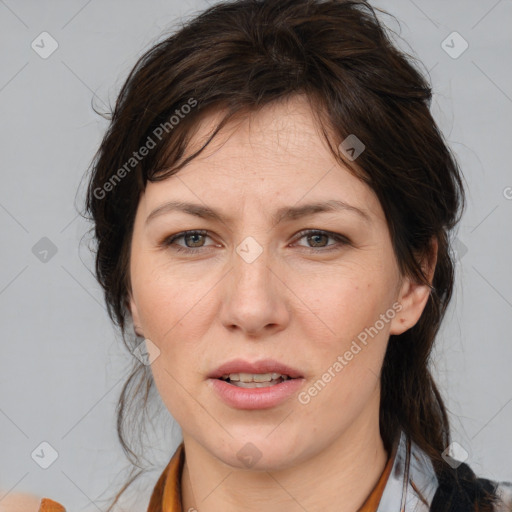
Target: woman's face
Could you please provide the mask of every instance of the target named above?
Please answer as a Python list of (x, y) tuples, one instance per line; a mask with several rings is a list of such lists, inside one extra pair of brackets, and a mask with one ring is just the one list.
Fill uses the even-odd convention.
[[(137, 329), (161, 351), (151, 365), (155, 383), (165, 404), (182, 429), (184, 437), (196, 442), (220, 460), (235, 467), (247, 467), (247, 454), (252, 468), (286, 468), (371, 429), (378, 429), (379, 375), (389, 335), (401, 333), (417, 321), (426, 300), (398, 271), (384, 214), (375, 193), (336, 162), (323, 140), (305, 98), (297, 96), (284, 103), (269, 106), (219, 133), (203, 152), (175, 175), (161, 182), (149, 183), (138, 205), (133, 234), (130, 268), (132, 287), (131, 310)], [(221, 366), (235, 360), (249, 364), (272, 360), (295, 370), (298, 378), (254, 389), (211, 377)], [(189, 154), (204, 141), (219, 118), (219, 113), (207, 116), (195, 136)], [(170, 201), (193, 205), (188, 213), (179, 208), (160, 210), (160, 214), (150, 214)], [(300, 211), (305, 205), (335, 203), (347, 205), (336, 209), (316, 208)], [(205, 230), (207, 234), (198, 234), (171, 238), (187, 230)], [(256, 367), (246, 373), (265, 373), (273, 367)], [(237, 365), (219, 372), (237, 373)], [(204, 215), (205, 207), (217, 215)]]

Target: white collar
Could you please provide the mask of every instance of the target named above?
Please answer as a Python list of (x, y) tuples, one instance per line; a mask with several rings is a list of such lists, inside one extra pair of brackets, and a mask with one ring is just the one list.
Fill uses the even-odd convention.
[(376, 512), (428, 512), (438, 485), (438, 480), (430, 459), (402, 430), (394, 444), (391, 457), (395, 454), (393, 465)]

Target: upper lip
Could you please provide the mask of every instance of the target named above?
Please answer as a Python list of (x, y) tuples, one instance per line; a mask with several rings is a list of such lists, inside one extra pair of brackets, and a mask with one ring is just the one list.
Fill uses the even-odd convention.
[(292, 378), (302, 377), (300, 371), (282, 363), (276, 360), (268, 359), (251, 362), (240, 359), (234, 359), (223, 364), (209, 374), (208, 378), (219, 378), (226, 374), (237, 373), (247, 373), (254, 374), (273, 373), (273, 372), (288, 376)]

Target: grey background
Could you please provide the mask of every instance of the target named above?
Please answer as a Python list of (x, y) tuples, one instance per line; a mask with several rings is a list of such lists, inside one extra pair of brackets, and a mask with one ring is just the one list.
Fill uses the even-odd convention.
[[(0, 0), (0, 129), (1, 153), (0, 224), (1, 229), (0, 308), (2, 338), (0, 364), (0, 499), (8, 492), (31, 492), (61, 501), (70, 510), (104, 510), (104, 502), (90, 503), (105, 496), (104, 490), (122, 481), (126, 464), (115, 435), (114, 409), (130, 360), (108, 319), (99, 287), (92, 276), (93, 259), (82, 239), (89, 227), (77, 214), (76, 205), (81, 205), (84, 187), (79, 185), (108, 124), (91, 110), (91, 97), (102, 110), (113, 104), (120, 86), (138, 57), (183, 18), (207, 7), (206, 1), (31, 1)], [(511, 50), (512, 1), (508, 0), (456, 1), (385, 0), (373, 4), (388, 10), (401, 21), (401, 46), (421, 59), (430, 75), (435, 94), (432, 111), (461, 164), (468, 186), (468, 206), (458, 232), (457, 289), (434, 355), (435, 372), (451, 414), (454, 437), (469, 453), (468, 462), (477, 473), (490, 478), (512, 481), (512, 274), (510, 269), (512, 242), (512, 187), (512, 175), (509, 162), (512, 113)], [(152, 433), (157, 467), (137, 488), (139, 509), (144, 510), (155, 482), (181, 437), (165, 409), (160, 417), (165, 426)], [(45, 471), (35, 463), (30, 454), (45, 440), (58, 451), (58, 459)], [(470, 44), (467, 50), (455, 60), (446, 53), (441, 43), (455, 30)], [(58, 50), (43, 60), (30, 45), (45, 30), (58, 42)], [(58, 252), (41, 261), (32, 250), (43, 236), (51, 240)], [(460, 41), (448, 39), (452, 52), (461, 48)], [(385, 18), (390, 27), (399, 30), (395, 21)]]

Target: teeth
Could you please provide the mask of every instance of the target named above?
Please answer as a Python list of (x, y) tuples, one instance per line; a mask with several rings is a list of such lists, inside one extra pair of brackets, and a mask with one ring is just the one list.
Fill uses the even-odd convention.
[(236, 373), (226, 374), (222, 376), (223, 381), (229, 379), (230, 381), (246, 383), (268, 383), (277, 379), (282, 378), (282, 380), (286, 380), (290, 378), (288, 376), (273, 372), (273, 373), (256, 374), (244, 373)]
[(247, 382), (239, 381), (230, 383), (238, 387), (247, 388), (257, 388), (270, 387), (279, 384), (279, 382), (277, 381), (263, 382)]

